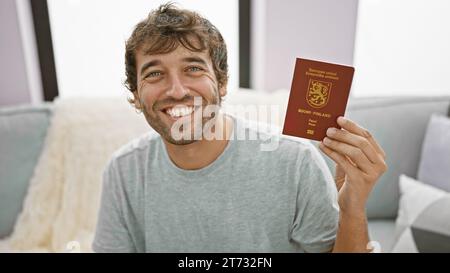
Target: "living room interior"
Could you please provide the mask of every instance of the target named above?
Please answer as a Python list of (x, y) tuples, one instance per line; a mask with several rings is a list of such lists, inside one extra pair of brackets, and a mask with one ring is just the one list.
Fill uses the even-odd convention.
[[(450, 22), (450, 2), (443, 0), (398, 0), (394, 1), (354, 0), (255, 0), (209, 1), (178, 0), (181, 7), (195, 10), (208, 18), (222, 33), (228, 49), (229, 78), (224, 106), (274, 106), (281, 111), (270, 122), (279, 128), (283, 127), (291, 87), (296, 57), (352, 66), (355, 70), (345, 115), (370, 131), (386, 152), (387, 172), (379, 179), (368, 200), (366, 209), (370, 239), (377, 253), (421, 253), (450, 252), (450, 87), (446, 82), (450, 61), (450, 36), (444, 34)], [(112, 153), (130, 140), (151, 130), (142, 115), (134, 110), (127, 100), (130, 92), (125, 88), (124, 47), (135, 23), (147, 16), (148, 12), (167, 1), (83, 0), (1, 0), (0, 6), (0, 175), (0, 252), (91, 252), (101, 193), (103, 171)], [(322, 153), (331, 173), (335, 172), (335, 163)], [(246, 116), (261, 122), (261, 116)]]

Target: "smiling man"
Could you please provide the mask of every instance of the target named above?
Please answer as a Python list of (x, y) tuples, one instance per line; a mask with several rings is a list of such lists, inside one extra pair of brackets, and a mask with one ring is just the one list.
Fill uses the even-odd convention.
[[(337, 120), (343, 129), (331, 129), (319, 148), (337, 163), (335, 182), (323, 159), (315, 147), (307, 142), (273, 134), (245, 120), (220, 111), (221, 100), (227, 94), (227, 53), (225, 43), (219, 31), (206, 19), (194, 12), (180, 9), (170, 4), (166, 4), (151, 12), (147, 18), (136, 26), (126, 45), (126, 84), (132, 95), (130, 101), (134, 107), (141, 111), (154, 131), (139, 137), (115, 152), (105, 170), (101, 203), (93, 249), (97, 252), (326, 252), (367, 251), (368, 236), (365, 209), (367, 198), (376, 181), (386, 169), (383, 151), (367, 130), (344, 118)], [(277, 149), (265, 152), (260, 149), (261, 139), (275, 138), (279, 141)], [(247, 135), (258, 134), (258, 139), (233, 140), (234, 135)]]

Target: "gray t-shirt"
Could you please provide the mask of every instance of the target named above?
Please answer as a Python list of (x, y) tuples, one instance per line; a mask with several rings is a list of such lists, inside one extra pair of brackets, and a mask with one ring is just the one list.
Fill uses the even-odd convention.
[[(326, 252), (332, 250), (337, 232), (339, 211), (337, 201), (337, 191), (329, 169), (317, 149), (309, 142), (260, 129), (259, 124), (231, 116), (234, 121), (233, 136), (243, 134), (257, 136), (257, 140), (230, 140), (222, 154), (213, 162), (204, 168), (196, 170), (185, 170), (176, 166), (169, 157), (160, 135), (154, 132), (150, 132), (136, 139), (115, 152), (104, 172), (103, 190), (95, 238), (92, 247), (95, 252)], [(271, 151), (261, 151), (261, 144), (278, 139), (278, 148)]]

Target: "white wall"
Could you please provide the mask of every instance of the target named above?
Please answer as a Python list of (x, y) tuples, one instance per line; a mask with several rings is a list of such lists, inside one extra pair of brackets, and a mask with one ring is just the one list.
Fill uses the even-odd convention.
[(26, 71), (25, 57), (22, 48), (22, 40), (20, 32), (20, 28), (15, 0), (1, 0), (0, 3), (0, 106), (19, 104), (27, 103), (31, 102), (31, 97), (28, 88), (27, 69)]
[(352, 65), (358, 0), (353, 0), (255, 0), (251, 2), (254, 7), (252, 17), (253, 39), (252, 48), (252, 87), (270, 91), (281, 88), (290, 89), (296, 57), (301, 57), (320, 60), (348, 65)]
[(22, 104), (38, 104), (43, 101), (42, 88), (38, 55), (31, 9), (29, 0), (2, 0), (0, 3), (0, 100), (0, 106)]
[[(131, 1), (123, 0), (91, 0), (87, 1), (75, 0), (48, 0), (49, 8), (60, 97), (81, 96), (129, 96), (129, 93), (123, 85), (125, 74), (124, 60), (125, 42), (138, 22), (145, 18), (151, 10), (168, 0), (135, 0)], [(227, 44), (229, 56), (229, 70), (230, 74), (229, 85), (230, 89), (235, 89), (238, 85), (238, 0), (231, 1), (213, 0), (177, 0), (181, 7), (196, 10), (210, 20), (221, 32)]]
[(398, 0), (392, 1), (370, 0), (361, 0), (359, 4), (358, 21), (355, 51), (355, 76), (353, 86), (353, 96), (364, 96), (415, 95), (419, 96), (440, 95), (450, 95), (450, 85), (448, 81), (450, 69), (450, 0)]
[(28, 89), (32, 105), (33, 104), (38, 104), (43, 102), (43, 91), (40, 66), (36, 39), (30, 0), (16, 0), (17, 13), (18, 17), (22, 42), (22, 49), (25, 59), (25, 63), (27, 74)]

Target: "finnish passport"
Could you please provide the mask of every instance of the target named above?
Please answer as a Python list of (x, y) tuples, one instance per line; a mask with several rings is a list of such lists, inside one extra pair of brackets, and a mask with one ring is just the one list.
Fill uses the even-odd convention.
[(353, 67), (337, 64), (305, 59), (297, 58), (296, 62), (285, 119), (283, 130), (283, 134), (320, 141), (326, 136), (326, 130), (330, 127), (340, 128), (337, 123), (338, 116), (344, 116), (352, 82), (354, 71)]

